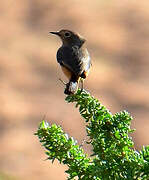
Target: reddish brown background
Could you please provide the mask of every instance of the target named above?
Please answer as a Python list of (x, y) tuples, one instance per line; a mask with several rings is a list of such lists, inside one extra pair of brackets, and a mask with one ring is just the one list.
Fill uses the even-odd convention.
[[(45, 0), (44, 1), (38, 0), (2, 0), (0, 3), (0, 96), (1, 103), (0, 114), (0, 172), (13, 176), (20, 180), (26, 179), (37, 180), (49, 180), (67, 179), (64, 170), (67, 168), (55, 162), (52, 164), (48, 161), (43, 161), (46, 157), (43, 150), (34, 134), (40, 121), (46, 114), (46, 120), (52, 123), (60, 124), (67, 133), (79, 140), (79, 144), (86, 136), (84, 125), (84, 121), (72, 104), (68, 104), (64, 101), (63, 86), (58, 80), (59, 77), (66, 80), (57, 64), (55, 56), (57, 49), (60, 45), (60, 40), (52, 35), (48, 35), (48, 31), (56, 31), (63, 28), (67, 28), (78, 32), (87, 39), (87, 45), (92, 58), (93, 65), (89, 76), (85, 83), (85, 87), (108, 108), (114, 113), (125, 109), (129, 111), (134, 118), (132, 122), (132, 127), (137, 129), (133, 136), (135, 143), (135, 147), (139, 150), (141, 146), (149, 143), (149, 85), (149, 2), (145, 0), (139, 1), (123, 0), (125, 1), (113, 0), (108, 1), (100, 0), (67, 0), (63, 1), (57, 0), (53, 1)], [(89, 147), (85, 146), (85, 151), (89, 152)]]

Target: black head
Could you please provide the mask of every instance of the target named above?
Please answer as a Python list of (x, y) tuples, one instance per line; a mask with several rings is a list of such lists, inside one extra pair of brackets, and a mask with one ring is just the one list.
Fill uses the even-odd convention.
[(78, 34), (72, 31), (68, 30), (62, 30), (58, 32), (49, 32), (51, 33), (59, 36), (61, 39), (64, 45), (73, 45), (82, 46), (84, 44), (85, 40), (84, 38), (83, 38)]

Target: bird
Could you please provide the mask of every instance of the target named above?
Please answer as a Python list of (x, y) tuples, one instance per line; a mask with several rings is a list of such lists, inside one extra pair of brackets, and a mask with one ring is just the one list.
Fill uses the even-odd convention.
[(68, 79), (69, 81), (66, 85), (65, 83), (66, 87), (64, 93), (64, 94), (71, 95), (76, 93), (78, 89), (79, 83), (81, 80), (82, 86), (81, 90), (83, 90), (83, 81), (88, 75), (90, 70), (91, 64), (91, 59), (87, 49), (85, 46), (85, 44), (86, 40), (80, 35), (70, 30), (64, 29), (62, 29), (62, 30), (54, 32), (48, 32), (58, 36), (61, 39), (62, 43), (61, 47), (58, 49), (56, 57), (57, 58), (57, 62), (59, 63), (64, 74)]

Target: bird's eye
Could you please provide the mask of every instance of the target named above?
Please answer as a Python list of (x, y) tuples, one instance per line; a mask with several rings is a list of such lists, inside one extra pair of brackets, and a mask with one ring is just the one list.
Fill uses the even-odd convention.
[(67, 32), (63, 35), (66, 37), (70, 37), (71, 35), (71, 33), (69, 32)]

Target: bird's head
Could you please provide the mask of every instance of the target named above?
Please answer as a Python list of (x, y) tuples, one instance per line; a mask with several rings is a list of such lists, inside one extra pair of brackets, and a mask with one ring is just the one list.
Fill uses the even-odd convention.
[(57, 32), (49, 32), (56, 35), (57, 35), (61, 38), (63, 45), (68, 45), (72, 46), (75, 45), (80, 47), (84, 44), (85, 40), (84, 38), (83, 38), (78, 34), (69, 30), (61, 30)]

